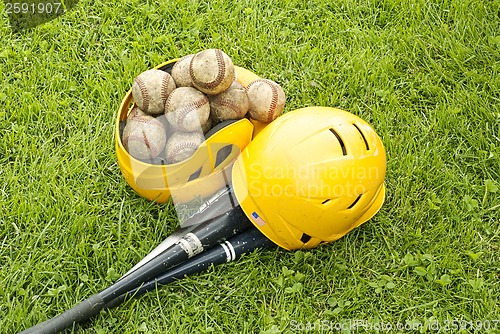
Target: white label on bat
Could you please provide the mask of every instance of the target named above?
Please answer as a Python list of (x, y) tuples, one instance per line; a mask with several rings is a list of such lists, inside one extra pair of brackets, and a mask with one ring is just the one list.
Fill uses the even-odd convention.
[(183, 238), (178, 241), (178, 243), (181, 247), (187, 254), (189, 259), (190, 258), (200, 253), (204, 250), (202, 243), (196, 235), (192, 233), (187, 233)]

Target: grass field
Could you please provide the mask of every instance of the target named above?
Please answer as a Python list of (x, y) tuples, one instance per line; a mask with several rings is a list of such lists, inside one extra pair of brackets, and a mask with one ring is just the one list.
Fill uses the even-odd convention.
[[(131, 267), (175, 228), (175, 219), (170, 206), (153, 204), (137, 196), (120, 175), (114, 150), (114, 120), (121, 100), (137, 74), (167, 60), (207, 48), (221, 48), (239, 65), (280, 83), (287, 94), (286, 111), (315, 104), (345, 109), (367, 120), (383, 139), (388, 159), (386, 204), (373, 219), (337, 242), (309, 251), (272, 251), (252, 253), (240, 260), (185, 279), (103, 313), (85, 325), (79, 333), (259, 333), (332, 332), (343, 323), (344, 333), (396, 332), (397, 323), (418, 329), (398, 332), (439, 332), (456, 332), (452, 326), (461, 325), (464, 332), (500, 332), (500, 25), (498, 0), (400, 1), (392, 0), (286, 1), (171, 1), (160, 4), (135, 0), (93, 2), (85, 0), (65, 15), (33, 29), (13, 34), (6, 15), (1, 16), (0, 40), (0, 333), (14, 333), (58, 314), (104, 288)], [(357, 320), (358, 326), (348, 329), (348, 324)]]

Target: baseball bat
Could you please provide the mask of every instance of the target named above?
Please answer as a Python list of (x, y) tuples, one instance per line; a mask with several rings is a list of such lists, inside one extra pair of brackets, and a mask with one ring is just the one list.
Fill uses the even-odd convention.
[(154, 249), (149, 253), (135, 265), (126, 273), (121, 277), (117, 280), (121, 280), (128, 276), (131, 273), (137, 270), (145, 264), (149, 262), (158, 256), (176, 243), (184, 236), (188, 233), (192, 231), (196, 226), (194, 225), (184, 227), (180, 227), (175, 230)]
[(231, 210), (198, 226), (184, 236), (174, 244), (154, 258), (104, 290), (90, 297), (74, 307), (55, 317), (23, 331), (18, 334), (55, 334), (72, 327), (76, 323), (81, 323), (96, 315), (103, 309), (105, 305), (121, 295), (138, 287), (156, 277), (170, 268), (181, 263), (231, 237), (247, 230), (253, 226), (244, 213), (240, 206), (236, 206)]
[(232, 237), (217, 246), (194, 257), (170, 269), (164, 273), (134, 289), (116, 298), (103, 307), (107, 309), (115, 307), (127, 300), (137, 297), (157, 288), (157, 286), (162, 286), (177, 280), (203, 271), (210, 267), (237, 260), (244, 254), (248, 253), (256, 249), (267, 249), (278, 248), (275, 244), (261, 233), (257, 228), (253, 227), (246, 231)]
[(181, 227), (178, 228), (153, 250), (148, 254), (139, 262), (118, 280), (122, 280), (131, 273), (139, 269), (145, 264), (149, 262), (175, 243), (183, 236), (192, 231), (195, 227), (204, 222), (220, 216), (225, 213), (231, 210), (238, 205), (230, 186), (227, 186), (217, 192), (210, 198), (201, 204), (195, 212), (191, 213), (189, 217), (181, 223)]

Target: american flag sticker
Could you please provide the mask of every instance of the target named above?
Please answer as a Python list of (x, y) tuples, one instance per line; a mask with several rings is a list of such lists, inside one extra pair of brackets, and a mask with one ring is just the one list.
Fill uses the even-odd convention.
[(266, 223), (263, 219), (259, 217), (259, 215), (255, 212), (253, 212), (252, 215), (253, 220), (257, 223), (257, 225), (261, 226), (261, 227), (265, 225)]

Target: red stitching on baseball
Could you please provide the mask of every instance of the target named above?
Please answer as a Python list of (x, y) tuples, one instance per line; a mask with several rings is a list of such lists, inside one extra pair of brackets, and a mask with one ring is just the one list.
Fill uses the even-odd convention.
[(143, 110), (146, 111), (148, 110), (149, 106), (149, 96), (144, 82), (138, 77), (136, 77), (135, 81), (138, 85), (141, 92), (141, 94), (143, 101)]
[(134, 118), (139, 117), (139, 113), (140, 109), (138, 107), (134, 107), (130, 112), (127, 117), (131, 119), (132, 118)]
[(267, 114), (267, 122), (271, 122), (272, 121), (274, 117), (273, 117), (276, 110), (278, 99), (278, 91), (273, 82), (268, 80), (263, 80), (271, 87), (272, 91), (272, 98), (269, 110)]
[(169, 154), (168, 160), (170, 163), (174, 162), (173, 158), (179, 153), (183, 150), (186, 149), (190, 148), (194, 150), (194, 151), (200, 146), (193, 142), (183, 142), (175, 146), (174, 147)]
[(144, 124), (146, 124), (154, 126), (163, 128), (163, 124), (155, 118), (148, 118), (152, 116), (136, 116), (138, 117), (134, 117), (133, 120), (134, 122), (138, 122)]
[(166, 101), (165, 102), (164, 109), (165, 113), (165, 115), (170, 107), (170, 102), (172, 98), (172, 96), (175, 94), (170, 93)]
[(195, 111), (199, 108), (206, 104), (209, 100), (205, 97), (203, 97), (193, 102), (191, 102), (187, 104), (181, 108), (174, 110), (176, 119), (176, 123), (178, 124), (182, 123), (185, 117), (191, 112)]
[(153, 153), (159, 153), (158, 147), (153, 143), (155, 142), (150, 141), (146, 134), (144, 130), (142, 132), (143, 139), (146, 146), (153, 155), (157, 155)]
[(151, 149), (151, 146), (154, 146), (148, 139), (144, 130), (143, 128), (142, 131), (142, 138), (148, 149)]
[[(128, 144), (130, 140), (134, 141), (143, 142), (145, 143), (150, 152), (154, 154), (154, 156), (157, 156), (160, 152), (157, 146), (152, 142), (147, 139), (144, 132), (142, 132), (142, 136), (137, 134), (131, 135), (130, 135), (124, 139), (124, 145), (127, 146), (127, 150), (128, 148)], [(150, 158), (152, 159), (153, 158), (150, 154)], [(153, 153), (155, 152), (156, 154)]]
[(239, 115), (241, 111), (241, 107), (240, 109), (238, 104), (237, 104), (232, 100), (227, 99), (220, 97), (215, 100), (216, 105), (229, 108), (230, 109), (238, 115)]
[(169, 74), (168, 73), (164, 73), (166, 74), (162, 80), (161, 91), (160, 93), (162, 100), (164, 106), (167, 99), (170, 94), (169, 92), (170, 80), (171, 78)]
[(218, 86), (223, 80), (225, 75), (226, 69), (224, 58), (222, 51), (218, 49), (215, 49), (216, 59), (218, 67), (218, 73), (216, 77), (213, 81), (206, 83), (200, 82), (195, 76), (192, 67), (192, 61), (190, 64), (189, 71), (190, 69), (190, 74), (192, 79), (195, 84), (203, 89), (212, 89)]

